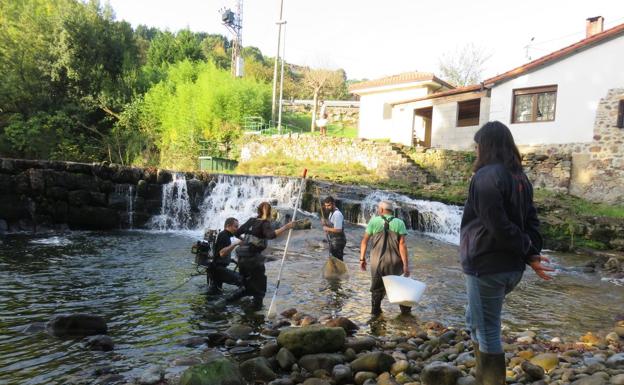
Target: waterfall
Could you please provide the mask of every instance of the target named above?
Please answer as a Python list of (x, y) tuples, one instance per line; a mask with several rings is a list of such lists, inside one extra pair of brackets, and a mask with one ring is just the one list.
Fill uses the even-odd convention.
[(202, 218), (201, 222), (202, 228), (221, 229), (227, 217), (236, 217), (241, 223), (249, 218), (257, 215), (256, 209), (260, 202), (267, 201), (277, 208), (292, 208), (300, 184), (298, 179), (275, 177), (254, 177), (219, 175), (211, 192), (205, 197), (204, 201), (200, 207)]
[(172, 181), (162, 187), (162, 193), (161, 214), (152, 217), (149, 224), (151, 228), (162, 230), (187, 230), (191, 228), (192, 222), (191, 208), (187, 186), (186, 179), (183, 174), (175, 174)]
[(369, 221), (371, 217), (377, 213), (377, 204), (383, 200), (388, 200), (395, 203), (395, 215), (405, 221), (408, 228), (420, 231), (431, 237), (454, 244), (459, 244), (459, 235), (461, 219), (463, 211), (462, 207), (443, 204), (439, 202), (413, 199), (406, 196), (394, 193), (379, 191), (373, 191), (362, 200), (360, 214), (358, 220), (359, 224), (365, 224)]
[(131, 229), (133, 228), (134, 208), (134, 201), (135, 197), (134, 192), (134, 186), (130, 185), (128, 189), (127, 200), (127, 211), (129, 228)]
[(135, 190), (135, 186), (128, 184), (120, 184), (115, 186), (114, 190), (110, 197), (110, 204), (120, 210), (126, 209), (126, 217), (122, 221), (122, 227), (125, 228), (133, 229), (134, 225), (134, 214), (135, 216), (134, 208), (136, 197)]

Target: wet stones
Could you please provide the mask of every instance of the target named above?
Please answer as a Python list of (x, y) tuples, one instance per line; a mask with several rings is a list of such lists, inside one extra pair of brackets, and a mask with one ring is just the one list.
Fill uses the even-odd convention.
[(311, 354), (325, 352), (334, 352), (342, 349), (344, 345), (346, 336), (344, 329), (336, 327), (328, 327), (314, 325), (306, 327), (286, 329), (281, 332), (278, 337), (278, 343), (292, 352), (295, 356), (302, 356), (306, 354)]
[(100, 351), (111, 351), (114, 347), (114, 343), (111, 337), (104, 335), (94, 335), (96, 336), (91, 336), (85, 339), (84, 344), (85, 347), (91, 350)]
[(421, 374), (421, 378), (424, 385), (455, 385), (458, 379), (461, 375), (461, 371), (456, 367), (444, 362), (434, 362), (426, 366), (425, 366)]
[(236, 340), (241, 339), (247, 339), (250, 335), (253, 330), (250, 326), (245, 325), (241, 325), (235, 324), (237, 325), (233, 325), (225, 331), (225, 334), (229, 336), (231, 338)]
[(365, 371), (379, 373), (385, 372), (390, 370), (392, 366), (395, 363), (395, 359), (390, 355), (386, 353), (382, 352), (370, 352), (372, 353), (367, 353), (354, 360), (351, 364), (352, 370), (355, 372)]
[(266, 382), (271, 381), (277, 378), (277, 376), (272, 369), (269, 361), (264, 357), (258, 357), (247, 360), (240, 365), (240, 370), (243, 377), (248, 381), (252, 382), (257, 381), (261, 381)]
[(214, 385), (218, 384), (223, 385), (244, 385), (245, 383), (241, 375), (239, 368), (233, 363), (227, 359), (223, 358), (218, 358), (210, 362), (193, 366), (187, 369), (183, 374), (180, 380), (180, 385)]
[(58, 337), (69, 337), (88, 336), (100, 334), (106, 334), (108, 329), (106, 322), (102, 317), (94, 315), (78, 313), (76, 314), (67, 314), (54, 316), (46, 325), (46, 329), (49, 334)]

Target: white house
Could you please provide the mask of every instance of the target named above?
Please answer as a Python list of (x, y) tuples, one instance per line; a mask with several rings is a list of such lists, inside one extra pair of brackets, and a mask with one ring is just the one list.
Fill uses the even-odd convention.
[(403, 100), (423, 97), (453, 88), (452, 86), (430, 73), (420, 72), (411, 72), (358, 83), (350, 87), (351, 92), (360, 96), (360, 109), (358, 133), (360, 138), (377, 139), (388, 139), (396, 143), (412, 144), (412, 132), (408, 129), (395, 129), (392, 111), (392, 103)]
[[(603, 17), (587, 18), (587, 35), (585, 39), (478, 84), (460, 88), (452, 88), (430, 74), (432, 85), (440, 85), (438, 90), (429, 85), (419, 93), (397, 101), (398, 94), (391, 88), (366, 86), (369, 82), (355, 84), (350, 90), (361, 96), (360, 117), (360, 138), (388, 138), (392, 141), (409, 145), (417, 145), (450, 149), (467, 149), (472, 146), (474, 134), (481, 124), (491, 120), (498, 120), (509, 126), (518, 145), (557, 145), (571, 143), (587, 143), (593, 140), (598, 103), (611, 89), (624, 88), (624, 23), (603, 32)], [(619, 105), (619, 126), (624, 125), (624, 100)]]

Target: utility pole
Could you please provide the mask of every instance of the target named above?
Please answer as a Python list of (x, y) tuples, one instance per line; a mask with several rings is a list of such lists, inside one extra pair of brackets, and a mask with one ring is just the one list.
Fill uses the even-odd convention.
[(281, 40), (281, 36), (282, 24), (285, 24), (282, 20), (283, 14), (283, 6), (284, 0), (280, 0), (280, 4), (279, 19), (277, 23), (278, 27), (277, 49), (276, 54), (274, 66), (273, 82), (272, 101), (271, 119), (275, 122), (276, 108), (277, 86), (278, 68), (278, 64), (280, 56)]
[(236, 12), (234, 12), (228, 8), (223, 8), (220, 10), (222, 17), (222, 23), (233, 35), (232, 44), (231, 68), (232, 76), (237, 77), (243, 77), (243, 61), (241, 53), (242, 47), (242, 22), (243, 0), (237, 0)]
[[(278, 123), (278, 131), (280, 135), (282, 132), (282, 119), (283, 97), (284, 76), (285, 58), (286, 36), (286, 25), (284, 25), (284, 35), (282, 49), (281, 66), (280, 85), (279, 100)], [(283, 24), (286, 24), (285, 20)]]

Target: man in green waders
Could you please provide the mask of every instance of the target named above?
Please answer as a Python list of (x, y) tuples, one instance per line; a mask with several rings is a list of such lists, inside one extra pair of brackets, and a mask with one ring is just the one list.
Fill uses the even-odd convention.
[[(378, 206), (378, 216), (373, 217), (368, 224), (363, 238), (361, 242), (360, 257), (360, 266), (362, 270), (366, 271), (366, 253), (369, 240), (371, 240), (372, 248), (370, 254), (372, 283), (371, 281), (372, 305), (371, 314), (375, 316), (382, 314), (381, 303), (385, 295), (385, 289), (382, 277), (388, 275), (400, 275), (409, 276), (408, 255), (405, 239), (407, 232), (405, 224), (402, 220), (393, 216), (393, 204), (388, 201), (381, 201)], [(407, 315), (411, 314), (411, 307), (399, 305), (402, 314)]]

